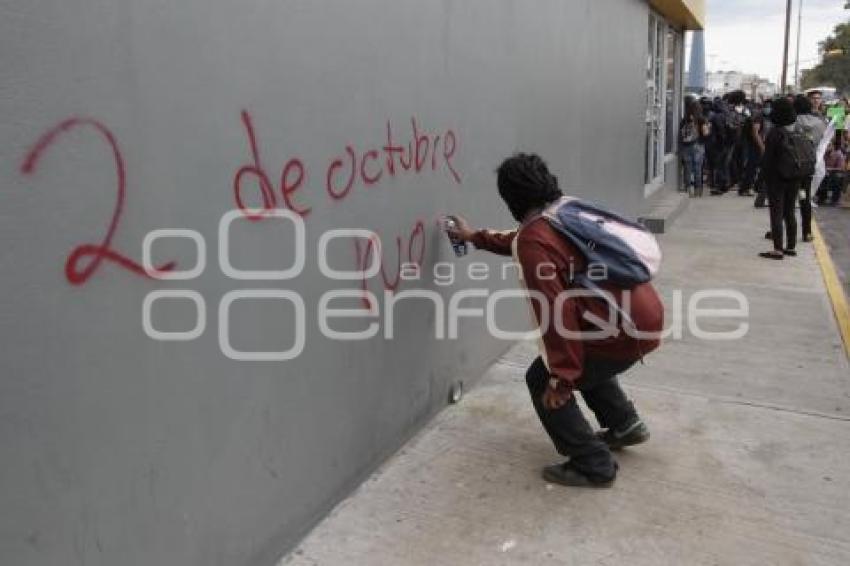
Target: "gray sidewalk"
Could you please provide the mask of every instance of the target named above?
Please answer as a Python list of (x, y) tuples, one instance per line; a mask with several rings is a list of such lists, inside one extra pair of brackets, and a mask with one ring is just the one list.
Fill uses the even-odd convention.
[(549, 564), (580, 565), (850, 565), (850, 373), (811, 244), (801, 244), (799, 257), (781, 262), (759, 259), (756, 254), (765, 249), (766, 212), (753, 210), (751, 200), (731, 195), (693, 200), (672, 231), (661, 238), (666, 260), (658, 285), (670, 307), (674, 289), (681, 289), (686, 303), (697, 289), (732, 288), (745, 294), (750, 304), (750, 331), (743, 339), (727, 342), (701, 342), (686, 331), (682, 340), (670, 341), (626, 377), (625, 384), (653, 432), (650, 443), (619, 454), (621, 469), (616, 486), (609, 490), (580, 490), (547, 485), (540, 477), (540, 468), (559, 459), (532, 411), (524, 381), (525, 366), (536, 356), (533, 344), (520, 343), (495, 364), (461, 403), (447, 409), (323, 522), (283, 564), (376, 566)]

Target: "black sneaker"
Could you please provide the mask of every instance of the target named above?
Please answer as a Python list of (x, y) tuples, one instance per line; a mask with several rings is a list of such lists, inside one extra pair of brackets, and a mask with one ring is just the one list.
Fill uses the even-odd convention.
[(608, 488), (613, 486), (616, 476), (609, 479), (601, 479), (593, 478), (577, 470), (567, 462), (565, 463), (548, 466), (543, 469), (542, 476), (547, 482), (572, 487)]
[(649, 440), (650, 434), (648, 427), (639, 419), (621, 430), (608, 429), (597, 433), (598, 438), (607, 444), (610, 450), (618, 450), (628, 446), (631, 446), (643, 443)]

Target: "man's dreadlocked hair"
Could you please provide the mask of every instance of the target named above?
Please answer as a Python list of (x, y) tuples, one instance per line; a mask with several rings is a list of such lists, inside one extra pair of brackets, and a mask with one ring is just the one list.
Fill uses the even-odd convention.
[(536, 154), (518, 153), (504, 161), (497, 170), (497, 181), (499, 193), (505, 202), (514, 218), (518, 221), (522, 221), (529, 211), (543, 207), (564, 195), (558, 187), (557, 178), (550, 173), (544, 161)]

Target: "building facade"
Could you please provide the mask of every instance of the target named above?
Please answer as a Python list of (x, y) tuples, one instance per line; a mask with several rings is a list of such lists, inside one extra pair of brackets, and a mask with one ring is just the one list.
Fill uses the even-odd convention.
[[(486, 333), (485, 316), (464, 316), (452, 329), (446, 312), (455, 292), (485, 286), (488, 293), (517, 286), (496, 258), (455, 258), (436, 221), (447, 212), (462, 213), (478, 225), (508, 227), (514, 224), (496, 194), (494, 168), (515, 151), (535, 151), (547, 159), (565, 191), (637, 216), (659, 190), (676, 182), (676, 131), (681, 112), (683, 30), (701, 26), (703, 8), (695, 0), (536, 0), (532, 10), (521, 0), (263, 2), (64, 0), (60, 2), (0, 2), (0, 166), (3, 292), (0, 321), (4, 350), (0, 367), (0, 564), (243, 565), (272, 564), (442, 407), (456, 381), (472, 382), (511, 343)], [(492, 311), (502, 329), (523, 330), (527, 306), (517, 300), (499, 302)], [(364, 321), (326, 319), (330, 291), (347, 293), (332, 306), (370, 317)], [(353, 234), (332, 238), (331, 229), (369, 229), (383, 244)], [(491, 271), (486, 284), (473, 279), (467, 269), (474, 260)], [(464, 307), (485, 310), (485, 298), (466, 297)], [(456, 266), (456, 277), (434, 272), (438, 264)], [(362, 340), (343, 340), (338, 335), (366, 329)], [(420, 268), (419, 278), (402, 274), (402, 264)]]
[(755, 74), (749, 74), (736, 71), (718, 71), (706, 73), (706, 94), (713, 96), (719, 96), (735, 90), (743, 90), (749, 98), (755, 100), (766, 99), (776, 95), (777, 91), (776, 84)]

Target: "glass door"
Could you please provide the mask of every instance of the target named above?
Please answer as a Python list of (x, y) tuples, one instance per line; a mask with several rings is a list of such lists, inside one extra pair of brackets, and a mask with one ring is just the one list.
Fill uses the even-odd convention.
[(645, 184), (651, 184), (663, 176), (664, 138), (664, 126), (665, 110), (664, 98), (666, 93), (665, 78), (665, 57), (666, 23), (654, 14), (650, 14), (648, 30), (648, 47), (646, 77), (646, 149)]

